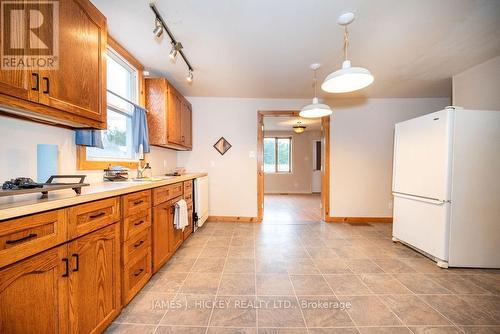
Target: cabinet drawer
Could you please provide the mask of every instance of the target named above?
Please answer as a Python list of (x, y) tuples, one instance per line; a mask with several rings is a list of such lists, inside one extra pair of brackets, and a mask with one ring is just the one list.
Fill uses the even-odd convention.
[(64, 242), (67, 240), (67, 227), (66, 210), (57, 210), (49, 212), (6, 221), (0, 223), (0, 267), (13, 263)]
[(144, 251), (137, 254), (130, 260), (128, 264), (124, 266), (123, 283), (123, 303), (126, 304), (136, 295), (149, 280), (152, 274), (151, 259), (151, 249), (149, 248)]
[(131, 237), (144, 230), (151, 226), (151, 211), (148, 207), (148, 209), (142, 211), (128, 217), (124, 218), (123, 226), (122, 241), (126, 241)]
[(120, 220), (120, 206), (119, 197), (115, 197), (98, 201), (80, 205), (69, 208), (69, 214), (68, 235), (70, 239), (72, 239), (111, 224)]
[(155, 206), (162, 203), (179, 196), (183, 196), (183, 184), (184, 183), (181, 182), (177, 183), (153, 189), (153, 198), (154, 204)]
[(133, 193), (122, 196), (123, 217), (125, 218), (131, 215), (135, 214), (151, 207), (151, 191), (149, 190)]
[(192, 197), (193, 197), (192, 191), (188, 193), (184, 192), (183, 199), (188, 203), (192, 203), (193, 199)]
[(151, 229), (149, 228), (134, 236), (128, 240), (124, 242), (123, 247), (123, 264), (129, 264), (130, 260), (135, 258), (138, 254), (151, 247)]

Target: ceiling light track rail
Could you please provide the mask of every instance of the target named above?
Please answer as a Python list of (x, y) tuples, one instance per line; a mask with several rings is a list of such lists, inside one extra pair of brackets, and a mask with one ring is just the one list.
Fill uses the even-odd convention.
[[(152, 11), (154, 12), (157, 22), (159, 22), (169, 37), (171, 41), (171, 45), (175, 47), (181, 45), (175, 38), (173, 34), (170, 30), (167, 25), (163, 19), (156, 6), (154, 3), (150, 3), (149, 5)], [(186, 64), (190, 72), (193, 72), (194, 70), (186, 56), (182, 50), (183, 49), (178, 49), (177, 51), (180, 55)]]

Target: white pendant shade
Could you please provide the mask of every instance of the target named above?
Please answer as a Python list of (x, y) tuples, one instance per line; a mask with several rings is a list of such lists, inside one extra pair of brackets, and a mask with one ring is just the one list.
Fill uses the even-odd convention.
[(328, 105), (319, 103), (318, 97), (314, 97), (312, 101), (312, 104), (307, 105), (301, 109), (300, 114), (299, 112), (300, 117), (307, 118), (318, 118), (331, 115), (332, 114), (332, 110), (331, 109)]
[(366, 87), (374, 81), (374, 78), (370, 71), (361, 67), (351, 67), (351, 64), (349, 60), (345, 60), (342, 65), (342, 69), (336, 71), (328, 75), (321, 86), (322, 90), (331, 93), (343, 93), (355, 91)]

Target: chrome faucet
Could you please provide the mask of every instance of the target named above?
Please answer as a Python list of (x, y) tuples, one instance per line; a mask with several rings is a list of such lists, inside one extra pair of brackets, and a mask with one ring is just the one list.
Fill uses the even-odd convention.
[[(151, 170), (149, 163), (146, 163), (144, 167), (140, 167), (140, 165), (137, 170), (137, 179), (139, 179), (147, 177), (147, 176), (144, 175), (147, 170)], [(151, 175), (148, 176), (151, 177)]]

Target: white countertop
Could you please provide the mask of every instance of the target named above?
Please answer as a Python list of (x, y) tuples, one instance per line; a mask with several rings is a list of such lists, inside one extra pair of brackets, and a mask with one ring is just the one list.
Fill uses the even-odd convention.
[(159, 181), (138, 181), (116, 182), (104, 182), (93, 184), (86, 187), (82, 187), (81, 195), (78, 195), (71, 189), (56, 191), (48, 193), (48, 198), (40, 199), (42, 193), (12, 196), (0, 198), (0, 221), (35, 213), (56, 209), (106, 198), (149, 189), (206, 176), (208, 173), (190, 173), (179, 176), (172, 177)]

